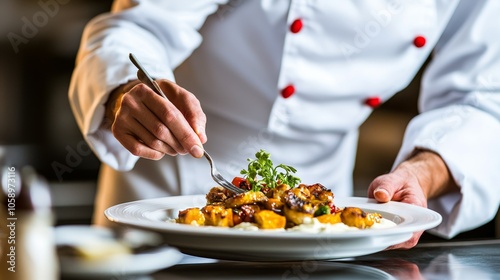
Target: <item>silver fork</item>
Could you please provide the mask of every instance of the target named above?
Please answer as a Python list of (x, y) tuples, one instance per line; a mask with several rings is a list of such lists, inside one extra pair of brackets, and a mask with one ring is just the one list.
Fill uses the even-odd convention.
[[(137, 74), (139, 80), (149, 87), (156, 93), (166, 99), (168, 99), (154, 79), (152, 78), (139, 61), (131, 52), (129, 57), (132, 62), (139, 70)], [(211, 169), (211, 175), (214, 181), (223, 187), (237, 194), (243, 193), (246, 191), (237, 187), (225, 179), (218, 171), (210, 155), (204, 150), (204, 155), (210, 163)]]
[(215, 165), (210, 155), (205, 151), (204, 150), (204, 155), (209, 162), (211, 167), (211, 173), (213, 180), (223, 187), (237, 194), (240, 194), (245, 192), (246, 191), (242, 189), (237, 187), (228, 181), (220, 174)]

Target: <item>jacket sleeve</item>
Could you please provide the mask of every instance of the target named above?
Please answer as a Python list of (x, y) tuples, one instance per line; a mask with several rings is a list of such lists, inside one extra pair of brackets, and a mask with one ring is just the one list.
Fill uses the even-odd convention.
[(494, 217), (499, 207), (500, 197), (500, 35), (498, 11), (500, 11), (500, 1), (492, 0), (461, 1), (436, 47), (433, 59), (423, 75), (419, 108), (422, 113), (413, 119), (407, 128), (401, 149), (396, 160), (394, 167), (409, 156), (415, 148), (429, 149), (439, 154), (445, 161), (454, 179), (460, 188), (460, 193), (450, 194), (429, 201), (428, 206), (443, 215), (443, 222), (431, 232), (442, 237), (451, 238), (461, 232), (470, 230), (488, 222)]
[(202, 40), (198, 31), (208, 16), (217, 11), (218, 5), (227, 2), (227, 0), (192, 0), (188, 1), (166, 0), (115, 0), (111, 12), (98, 16), (89, 22), (84, 31), (69, 90), (69, 100), (78, 125), (85, 139), (100, 160), (115, 169), (125, 171), (132, 169), (138, 158), (130, 153), (115, 139), (110, 130), (103, 126), (104, 106), (111, 91), (121, 85), (135, 79), (137, 70), (129, 60), (129, 53), (133, 53), (141, 60), (152, 76), (174, 80), (173, 70), (199, 46)]

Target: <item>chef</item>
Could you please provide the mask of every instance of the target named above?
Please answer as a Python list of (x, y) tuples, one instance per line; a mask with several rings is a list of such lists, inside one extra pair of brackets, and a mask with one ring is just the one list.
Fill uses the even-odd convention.
[[(419, 106), (421, 113), (408, 125), (401, 148), (391, 172), (374, 179), (368, 189), (368, 196), (383, 202), (394, 200), (430, 208), (443, 215), (443, 222), (431, 232), (447, 239), (490, 221), (498, 210), (500, 197), (500, 1), (421, 0), (417, 1), (387, 0), (359, 1), (305, 0), (192, 0), (188, 1), (116, 0), (111, 11), (92, 20), (85, 29), (70, 87), (69, 96), (74, 115), (86, 140), (102, 162), (99, 178), (95, 212), (95, 224), (108, 224), (102, 212), (112, 205), (133, 200), (174, 195), (205, 194), (215, 183), (210, 179), (208, 162), (201, 156), (204, 149), (212, 155), (222, 173), (231, 180), (261, 148), (269, 152), (274, 162), (293, 165), (304, 183), (322, 183), (340, 197), (352, 196), (352, 177), (359, 127), (376, 107), (407, 86), (428, 57), (433, 55), (423, 77)], [(128, 59), (132, 52), (159, 83), (169, 100), (163, 99), (137, 80), (137, 69)], [(393, 248), (409, 248), (415, 245), (421, 233), (416, 233), (411, 240)]]

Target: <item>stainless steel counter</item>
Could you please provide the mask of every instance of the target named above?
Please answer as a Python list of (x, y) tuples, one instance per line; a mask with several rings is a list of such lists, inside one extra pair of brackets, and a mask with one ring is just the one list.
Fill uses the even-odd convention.
[(153, 279), (256, 279), (292, 279), (296, 280), (315, 279), (438, 279), (471, 279), (475, 280), (494, 279), (500, 279), (500, 239), (492, 240), (457, 242), (423, 243), (410, 250), (386, 251), (361, 257), (331, 261), (305, 260), (301, 262), (269, 263), (231, 262), (185, 256), (181, 263), (152, 275), (135, 278), (125, 278), (146, 280)]

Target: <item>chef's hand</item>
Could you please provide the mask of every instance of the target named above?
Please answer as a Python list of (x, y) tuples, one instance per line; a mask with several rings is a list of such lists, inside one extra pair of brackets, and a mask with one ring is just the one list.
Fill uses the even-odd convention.
[(140, 157), (156, 160), (160, 159), (166, 154), (173, 156), (188, 153), (195, 157), (203, 156), (203, 144), (208, 140), (205, 133), (206, 117), (197, 98), (191, 93), (171, 81), (165, 80), (156, 80), (169, 100), (164, 99), (145, 85), (137, 81), (133, 81), (113, 91), (106, 105), (106, 115), (105, 119), (109, 124), (115, 138), (128, 150), (133, 154)]
[[(453, 191), (458, 191), (458, 188), (453, 179), (446, 165), (440, 156), (430, 151), (420, 150), (416, 150), (412, 157), (402, 163), (389, 173), (375, 178), (368, 188), (368, 197), (373, 198), (380, 202), (397, 201), (424, 207), (427, 207), (427, 200), (444, 194)], [(389, 247), (388, 249), (408, 249), (415, 246), (423, 232), (418, 232), (413, 234), (412, 238), (406, 242)]]

